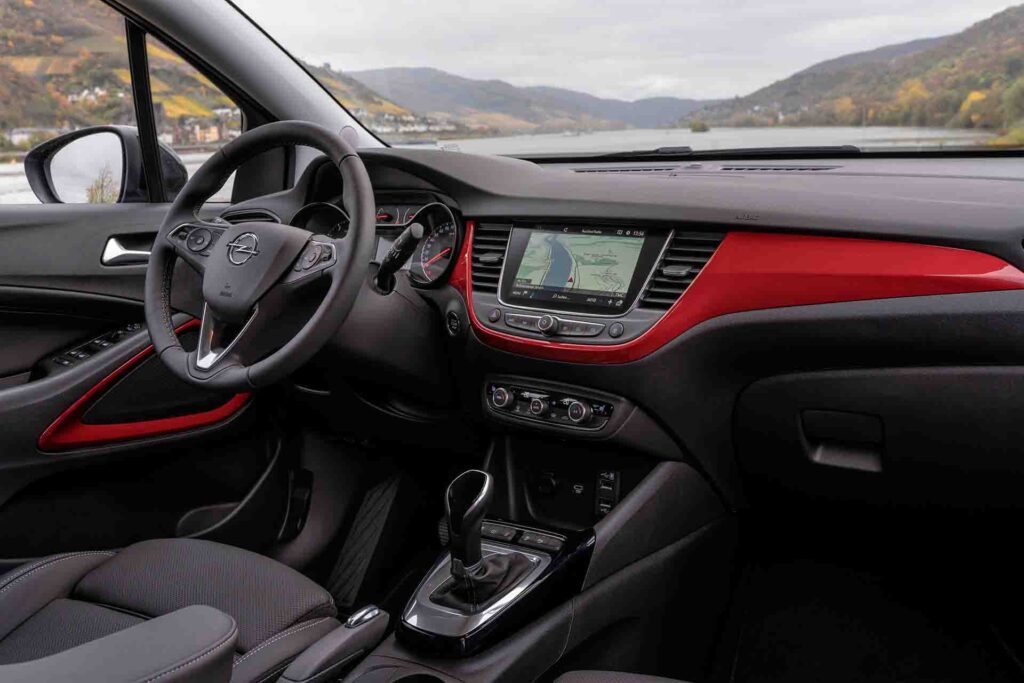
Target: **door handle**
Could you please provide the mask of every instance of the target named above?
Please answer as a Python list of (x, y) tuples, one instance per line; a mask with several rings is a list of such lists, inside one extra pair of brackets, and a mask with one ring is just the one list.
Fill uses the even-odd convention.
[(134, 265), (147, 263), (151, 252), (147, 249), (133, 249), (125, 246), (118, 237), (110, 237), (107, 241), (101, 257), (101, 264), (107, 266)]

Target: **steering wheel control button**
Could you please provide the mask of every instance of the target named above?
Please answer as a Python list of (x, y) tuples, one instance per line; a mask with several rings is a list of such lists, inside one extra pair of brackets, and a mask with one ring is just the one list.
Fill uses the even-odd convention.
[(205, 228), (197, 228), (188, 233), (186, 241), (186, 245), (189, 250), (195, 253), (203, 252), (213, 242), (213, 236), (211, 231)]
[(307, 246), (306, 250), (302, 256), (300, 261), (302, 270), (308, 270), (318, 263), (320, 261), (323, 251), (323, 247), (318, 244), (312, 244)]
[(506, 409), (512, 406), (515, 399), (513, 393), (504, 387), (496, 387), (491, 394), (491, 402), (494, 407), (500, 409)]
[(551, 315), (542, 315), (537, 322), (537, 329), (543, 334), (547, 336), (553, 336), (559, 333), (560, 323), (559, 319)]
[(613, 338), (617, 338), (621, 337), (625, 333), (625, 329), (623, 324), (619, 322), (615, 322), (609, 327), (608, 332), (609, 336)]
[(571, 399), (567, 407), (566, 412), (569, 420), (575, 424), (585, 424), (592, 418), (592, 408), (584, 402), (576, 399)]
[(492, 323), (496, 323), (500, 321), (502, 317), (502, 312), (499, 308), (494, 308), (489, 312), (488, 316), (488, 320)]

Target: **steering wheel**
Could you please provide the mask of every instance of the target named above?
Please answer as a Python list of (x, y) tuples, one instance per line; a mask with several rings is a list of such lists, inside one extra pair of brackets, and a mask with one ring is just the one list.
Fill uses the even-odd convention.
[[(269, 385), (291, 374), (318, 352), (347, 317), (366, 278), (375, 236), (375, 201), (368, 173), (355, 150), (338, 134), (319, 125), (297, 120), (261, 125), (225, 145), (198, 169), (175, 199), (159, 231), (149, 259), (145, 285), (145, 317), (155, 351), (171, 371), (183, 381), (213, 389), (239, 391)], [(276, 222), (246, 222), (235, 225), (197, 218), (197, 211), (242, 163), (274, 147), (306, 145), (324, 153), (340, 170), (343, 181), (343, 202), (351, 220), (345, 237), (333, 238)], [(170, 302), (173, 271), (180, 258), (201, 274), (203, 306), (198, 349), (187, 353), (175, 333)], [(322, 293), (322, 300), (292, 337), (282, 340), (278, 319), (309, 307), (309, 298)]]

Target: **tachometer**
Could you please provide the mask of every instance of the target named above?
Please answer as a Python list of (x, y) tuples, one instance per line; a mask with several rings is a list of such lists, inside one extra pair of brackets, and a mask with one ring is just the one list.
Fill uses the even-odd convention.
[(457, 220), (450, 210), (442, 204), (431, 204), (416, 212), (415, 220), (423, 225), (428, 231), (411, 258), (410, 276), (415, 283), (422, 285), (430, 285), (440, 282), (449, 272), (454, 261), (459, 243), (459, 229)]

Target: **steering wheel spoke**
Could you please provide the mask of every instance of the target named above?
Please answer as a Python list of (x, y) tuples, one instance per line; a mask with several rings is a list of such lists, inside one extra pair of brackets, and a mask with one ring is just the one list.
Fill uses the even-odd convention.
[(206, 264), (212, 253), (213, 248), (219, 242), (225, 231), (227, 226), (205, 221), (196, 220), (183, 223), (177, 226), (168, 233), (166, 238), (174, 250), (176, 255), (187, 263), (201, 275), (205, 272)]
[(245, 365), (247, 352), (251, 349), (257, 330), (263, 325), (258, 304), (248, 319), (243, 324), (233, 324), (220, 319), (208, 305), (204, 305), (197, 348), (193, 358), (194, 367), (200, 374), (214, 372), (220, 367), (232, 361), (240, 365)]

